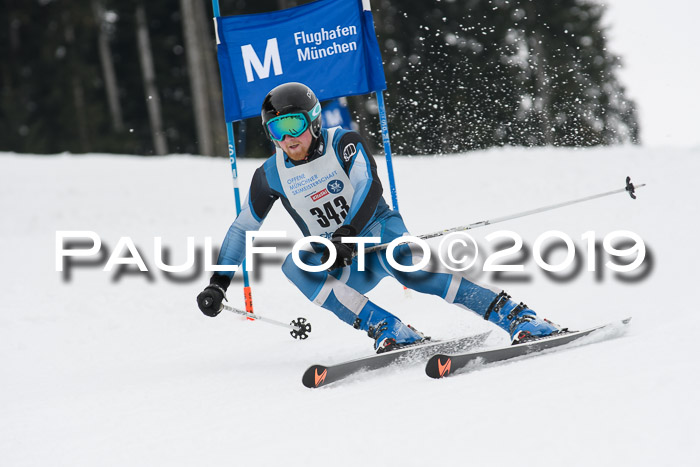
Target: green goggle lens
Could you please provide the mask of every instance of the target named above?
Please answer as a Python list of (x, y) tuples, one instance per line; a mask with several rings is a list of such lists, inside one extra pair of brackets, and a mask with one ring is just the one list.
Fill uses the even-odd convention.
[(267, 128), (271, 138), (276, 141), (282, 141), (285, 135), (289, 135), (293, 137), (299, 137), (308, 127), (308, 121), (305, 115), (301, 113), (293, 113), (279, 116), (272, 119), (267, 122)]

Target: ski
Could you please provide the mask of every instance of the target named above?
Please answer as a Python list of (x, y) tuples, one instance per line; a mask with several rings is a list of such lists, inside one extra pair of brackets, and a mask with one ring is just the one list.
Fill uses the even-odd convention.
[(426, 365), (426, 374), (432, 378), (440, 378), (448, 376), (460, 370), (466, 370), (479, 367), (486, 364), (499, 362), (540, 352), (549, 349), (563, 346), (583, 337), (605, 330), (612, 330), (625, 327), (630, 322), (631, 317), (620, 321), (598, 326), (582, 331), (568, 331), (552, 336), (529, 341), (519, 344), (495, 348), (482, 351), (459, 353), (440, 352), (431, 356)]
[(442, 341), (429, 341), (425, 343), (409, 346), (401, 349), (364, 357), (331, 365), (311, 365), (305, 372), (302, 378), (302, 383), (309, 388), (318, 388), (341, 380), (357, 372), (375, 370), (387, 367), (394, 364), (399, 365), (406, 365), (414, 363), (421, 363), (435, 353), (462, 352), (475, 348), (483, 343), (491, 332), (489, 331), (484, 333)]

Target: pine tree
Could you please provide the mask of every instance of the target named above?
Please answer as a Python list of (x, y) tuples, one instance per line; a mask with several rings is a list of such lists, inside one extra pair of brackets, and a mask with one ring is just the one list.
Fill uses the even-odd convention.
[[(430, 2), (371, 0), (388, 86), (386, 97), (392, 146), (397, 154), (428, 154), (453, 152), (507, 145), (532, 146), (588, 146), (640, 141), (635, 106), (615, 76), (621, 60), (609, 52), (602, 22), (603, 7), (589, 0), (437, 0)], [(138, 57), (135, 12), (139, 0), (92, 0), (88, 2), (26, 1), (5, 0), (0, 16), (0, 150), (35, 153), (95, 151), (142, 154), (154, 154), (146, 90)], [(196, 98), (209, 117), (196, 116), (179, 2), (156, 0), (144, 2), (147, 8), (153, 62), (162, 112), (162, 129), (157, 131), (167, 142), (169, 152), (199, 153), (198, 123), (210, 119), (215, 149), (205, 151), (227, 155), (218, 73), (213, 60), (213, 23), (201, 18), (196, 27), (207, 91)], [(376, 147), (382, 147), (375, 98), (359, 95), (349, 100), (363, 131)], [(265, 12), (310, 2), (306, 0), (219, 0), (223, 15)], [(247, 155), (267, 156), (270, 151), (258, 118), (246, 123)], [(104, 13), (95, 15), (94, 5), (103, 6)], [(193, 2), (211, 14), (210, 5)]]
[(430, 5), (423, 2), (401, 3), (385, 0), (375, 18), (386, 65), (390, 122), (397, 152), (413, 154), (459, 151), (505, 145), (549, 145), (588, 146), (638, 140), (635, 107), (624, 95), (624, 89), (614, 75), (620, 61), (607, 51), (605, 37), (601, 24), (603, 7), (583, 0), (528, 1), (524, 0), (468, 0), (464, 2), (440, 2)]

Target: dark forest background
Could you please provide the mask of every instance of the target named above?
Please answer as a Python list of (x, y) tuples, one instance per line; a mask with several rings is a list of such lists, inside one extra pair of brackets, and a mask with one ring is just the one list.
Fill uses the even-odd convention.
[[(425, 154), (452, 153), (506, 145), (529, 146), (589, 146), (639, 142), (639, 129), (634, 105), (615, 75), (621, 59), (608, 50), (602, 20), (604, 7), (588, 0), (435, 0), (426, 1), (372, 0), (373, 13), (387, 80), (386, 101), (392, 145), (396, 154)], [(0, 15), (0, 150), (24, 153), (101, 152), (149, 155), (175, 153), (228, 155), (214, 40), (211, 1), (207, 0), (2, 0)], [(356, 96), (348, 99), (351, 111), (365, 137), (377, 147), (382, 147), (374, 96)], [(264, 138), (258, 118), (235, 124), (239, 154), (254, 157), (268, 156), (271, 146)], [(309, 2), (286, 0), (220, 0), (222, 16), (270, 11)]]

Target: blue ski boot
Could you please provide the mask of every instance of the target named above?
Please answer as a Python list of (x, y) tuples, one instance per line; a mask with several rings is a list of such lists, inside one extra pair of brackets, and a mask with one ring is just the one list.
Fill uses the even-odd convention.
[(544, 337), (566, 331), (548, 320), (537, 317), (536, 313), (530, 309), (523, 303), (516, 304), (505, 292), (501, 292), (493, 301), (486, 312), (484, 318), (494, 323), (509, 333), (513, 345), (521, 343), (538, 338)]
[(368, 300), (360, 312), (354, 323), (354, 327), (367, 332), (375, 341), (374, 347), (377, 353), (381, 353), (393, 350), (430, 339), (410, 326), (403, 323), (395, 316)]

